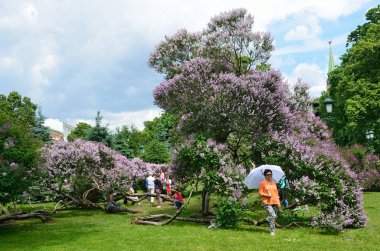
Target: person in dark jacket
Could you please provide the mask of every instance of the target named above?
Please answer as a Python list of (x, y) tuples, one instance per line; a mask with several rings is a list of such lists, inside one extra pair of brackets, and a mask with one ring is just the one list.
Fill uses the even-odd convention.
[(160, 208), (162, 205), (162, 199), (160, 195), (161, 194), (162, 186), (162, 182), (160, 178), (161, 177), (155, 177), (154, 184), (155, 190), (156, 196), (157, 194), (158, 206), (156, 207)]

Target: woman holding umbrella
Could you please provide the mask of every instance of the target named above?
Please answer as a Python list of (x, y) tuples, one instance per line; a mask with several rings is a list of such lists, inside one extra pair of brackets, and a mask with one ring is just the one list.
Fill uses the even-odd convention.
[(259, 189), (259, 194), (262, 198), (262, 203), (264, 207), (264, 208), (268, 213), (268, 217), (270, 230), (270, 234), (271, 236), (275, 236), (275, 220), (277, 216), (275, 210), (276, 206), (279, 210), (281, 208), (281, 204), (279, 198), (277, 187), (275, 181), (272, 180), (272, 171), (269, 169), (265, 169), (263, 173), (263, 174), (265, 178), (260, 184)]

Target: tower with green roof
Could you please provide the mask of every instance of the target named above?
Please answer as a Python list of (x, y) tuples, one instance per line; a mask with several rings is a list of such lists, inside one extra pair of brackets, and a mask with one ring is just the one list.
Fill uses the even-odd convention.
[(327, 42), (329, 43), (329, 58), (328, 73), (329, 73), (334, 70), (335, 67), (334, 58), (331, 45), (332, 43), (332, 41)]
[[(327, 75), (335, 69), (334, 56), (332, 50), (332, 45), (331, 47), (332, 41), (327, 42), (329, 43), (329, 58), (328, 67), (328, 71)], [(327, 80), (327, 91), (329, 90), (329, 86), (328, 77)]]

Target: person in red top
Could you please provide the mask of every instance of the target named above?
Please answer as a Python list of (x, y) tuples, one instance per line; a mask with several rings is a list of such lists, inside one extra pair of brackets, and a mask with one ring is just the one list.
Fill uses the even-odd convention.
[(175, 191), (175, 195), (174, 193), (173, 198), (175, 199), (173, 203), (173, 205), (175, 205), (178, 211), (181, 208), (184, 203), (184, 201), (180, 192), (179, 191)]
[(272, 171), (269, 169), (265, 169), (263, 175), (264, 173), (265, 179), (260, 183), (259, 190), (259, 194), (262, 198), (262, 203), (264, 207), (264, 208), (268, 213), (268, 218), (270, 230), (270, 234), (275, 237), (275, 220), (277, 216), (276, 213), (275, 209), (280, 209), (281, 205), (276, 184), (272, 179)]

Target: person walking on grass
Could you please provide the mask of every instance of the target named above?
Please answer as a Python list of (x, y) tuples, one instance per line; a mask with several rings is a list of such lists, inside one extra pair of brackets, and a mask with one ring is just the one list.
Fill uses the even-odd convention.
[(259, 195), (261, 196), (262, 200), (262, 204), (264, 208), (267, 212), (268, 213), (268, 217), (270, 233), (271, 236), (275, 236), (275, 220), (277, 216), (276, 211), (274, 210), (278, 210), (281, 208), (281, 204), (279, 198), (277, 187), (275, 181), (272, 180), (272, 171), (269, 169), (265, 169), (263, 174), (265, 178), (264, 179), (260, 184), (259, 189)]

